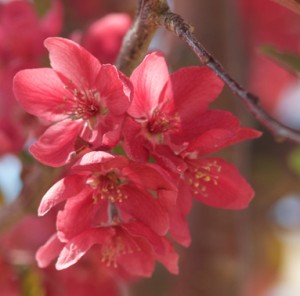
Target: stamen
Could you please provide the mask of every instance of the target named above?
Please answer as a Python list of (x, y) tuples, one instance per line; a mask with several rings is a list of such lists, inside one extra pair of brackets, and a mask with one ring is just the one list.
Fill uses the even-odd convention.
[[(85, 183), (95, 190), (94, 195), (97, 196), (97, 200), (107, 200), (111, 202), (112, 203), (117, 203), (115, 202), (121, 203), (128, 198), (128, 195), (123, 192), (122, 188), (118, 187), (120, 186), (126, 182), (126, 180), (121, 180), (118, 176), (117, 172), (113, 171), (110, 172), (104, 175), (98, 174), (100, 173), (95, 173), (90, 177), (88, 179)], [(95, 196), (93, 199), (96, 200)]]
[(207, 164), (201, 167), (191, 168), (186, 172), (186, 179), (192, 190), (192, 191), (195, 195), (200, 194), (205, 197), (208, 197), (207, 190), (207, 185), (210, 184), (217, 186), (219, 181), (219, 176), (217, 175), (221, 172), (222, 168), (220, 165), (218, 165), (216, 161)]

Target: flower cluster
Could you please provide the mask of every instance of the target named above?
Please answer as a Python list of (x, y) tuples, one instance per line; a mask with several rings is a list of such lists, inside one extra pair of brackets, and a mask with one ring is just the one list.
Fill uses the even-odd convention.
[(50, 123), (49, 127), (30, 149), (33, 156), (44, 164), (55, 167), (67, 166), (65, 177), (52, 186), (43, 197), (38, 212), (41, 216), (59, 204), (63, 204), (57, 215), (56, 232), (38, 251), (36, 256), (39, 266), (45, 267), (57, 256), (56, 269), (64, 269), (74, 264), (91, 249), (99, 253), (99, 262), (119, 275), (148, 277), (152, 274), (156, 261), (160, 262), (172, 273), (178, 273), (178, 256), (173, 247), (173, 241), (187, 247), (191, 240), (186, 219), (191, 207), (193, 198), (210, 206), (231, 209), (240, 209), (246, 207), (254, 194), (252, 188), (239, 174), (236, 168), (222, 159), (211, 154), (238, 142), (258, 137), (260, 133), (250, 128), (241, 127), (238, 119), (229, 112), (208, 109), (209, 104), (216, 99), (223, 87), (221, 80), (207, 67), (189, 67), (181, 69), (170, 75), (164, 57), (158, 52), (149, 53), (129, 78), (111, 64), (103, 64), (80, 45), (67, 39), (52, 37), (45, 40), (45, 46), (49, 50), (51, 67), (20, 71), (14, 78), (14, 94), (26, 111)]

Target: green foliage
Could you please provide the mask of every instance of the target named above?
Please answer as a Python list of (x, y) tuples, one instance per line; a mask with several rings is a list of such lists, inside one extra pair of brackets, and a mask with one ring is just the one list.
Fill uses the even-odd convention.
[(261, 52), (268, 57), (280, 64), (280, 65), (288, 70), (294, 74), (298, 76), (300, 76), (300, 56), (289, 52), (279, 50), (270, 45), (265, 45), (260, 47)]
[(23, 267), (22, 269), (21, 267), (22, 289), (22, 295), (27, 296), (45, 296), (45, 292), (42, 285), (42, 280), (41, 276), (38, 271), (28, 267)]
[(51, 6), (51, 0), (34, 0), (33, 3), (35, 7), (35, 9), (37, 12), (39, 16), (43, 16), (49, 9)]
[(295, 149), (290, 155), (288, 160), (290, 168), (296, 173), (300, 176), (300, 147), (296, 149)]

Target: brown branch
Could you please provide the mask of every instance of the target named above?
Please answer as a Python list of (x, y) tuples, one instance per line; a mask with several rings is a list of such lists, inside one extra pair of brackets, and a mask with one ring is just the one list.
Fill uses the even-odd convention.
[(140, 0), (136, 18), (134, 23), (131, 29), (125, 38), (122, 47), (121, 52), (116, 63), (120, 70), (129, 75), (136, 66), (140, 63), (146, 52), (150, 42), (156, 30), (160, 25), (165, 27), (168, 30), (174, 33), (181, 39), (187, 43), (197, 56), (203, 65), (210, 67), (224, 82), (233, 93), (240, 97), (253, 116), (275, 136), (277, 140), (282, 140), (287, 139), (295, 142), (300, 143), (300, 133), (282, 124), (273, 118), (264, 110), (260, 104), (260, 99), (255, 95), (246, 90), (225, 71), (221, 65), (205, 48), (199, 41), (192, 32), (192, 27), (183, 20), (181, 16), (171, 12), (165, 0)]
[(272, 132), (275, 137), (279, 140), (289, 139), (300, 144), (300, 133), (292, 129), (285, 126), (273, 118), (261, 107), (259, 98), (246, 90), (240, 85), (225, 71), (221, 65), (205, 48), (197, 39), (193, 33), (192, 34), (191, 26), (188, 24), (178, 15), (169, 11), (162, 15), (160, 19), (163, 26), (170, 31), (174, 32), (179, 38), (185, 41), (198, 57), (201, 63), (211, 68), (224, 82), (233, 93), (240, 97), (255, 118), (263, 125)]
[(135, 19), (133, 24), (130, 30), (125, 37), (122, 46), (120, 53), (116, 62), (116, 66), (125, 74), (130, 75), (133, 70), (141, 61), (146, 54), (150, 43), (156, 31), (160, 25), (159, 18), (164, 13), (169, 10), (165, 0), (140, 0), (139, 5)]

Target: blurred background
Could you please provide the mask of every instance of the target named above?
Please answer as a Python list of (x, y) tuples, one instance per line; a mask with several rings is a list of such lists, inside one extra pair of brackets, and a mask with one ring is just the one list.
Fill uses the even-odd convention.
[[(80, 269), (75, 278), (67, 273), (57, 272), (52, 268), (42, 271), (37, 268), (34, 258), (34, 251), (54, 232), (53, 217), (39, 219), (35, 218), (37, 205), (45, 192), (61, 173), (59, 169), (51, 169), (36, 163), (24, 149), (45, 129), (43, 123), (35, 123), (36, 119), (22, 112), (14, 100), (11, 90), (11, 80), (16, 71), (23, 68), (41, 66), (47, 63), (46, 53), (42, 46), (42, 40), (48, 36), (57, 35), (75, 39), (107, 62), (113, 62), (117, 55), (108, 45), (97, 52), (91, 39), (94, 33), (98, 36), (111, 35), (110, 30), (115, 30), (118, 36), (112, 40), (113, 48), (118, 47), (134, 16), (137, 1), (74, 0), (54, 1), (47, 0), (25, 1), (0, 1), (0, 131), (0, 229), (1, 233), (0, 262), (0, 295), (74, 295), (87, 295), (84, 286), (97, 290), (98, 284), (92, 283), (91, 268), (88, 264)], [(263, 136), (257, 140), (236, 145), (217, 154), (236, 165), (255, 190), (256, 194), (249, 207), (242, 211), (233, 211), (211, 208), (196, 202), (188, 218), (193, 242), (189, 248), (177, 247), (180, 257), (180, 274), (174, 277), (159, 265), (151, 279), (142, 280), (131, 286), (129, 295), (218, 296), (300, 296), (300, 274), (298, 270), (300, 263), (300, 148), (297, 144), (276, 139), (251, 117), (245, 105), (225, 87), (221, 96), (212, 107), (228, 110), (240, 118), (243, 125), (251, 126), (263, 131)], [(299, 80), (300, 58), (300, 15), (271, 0), (175, 0), (170, 2), (171, 8), (196, 28), (195, 33), (201, 42), (237, 81), (261, 97), (262, 106), (281, 122), (300, 131), (300, 84)], [(181, 41), (162, 29), (155, 36), (150, 49), (161, 49), (165, 53), (171, 72), (183, 66), (201, 65), (190, 49)], [(120, 24), (99, 31), (91, 26), (108, 13), (126, 13), (131, 17)], [(23, 8), (7, 8), (13, 2), (28, 2)], [(91, 291), (88, 295), (116, 295), (107, 288), (103, 294)], [(294, 66), (287, 62), (287, 54), (297, 58)], [(71, 278), (78, 290), (71, 290), (67, 283)], [(55, 288), (58, 284), (64, 286), (64, 294)], [(27, 46), (29, 38), (34, 46)], [(104, 280), (106, 286), (110, 288), (110, 282)]]

